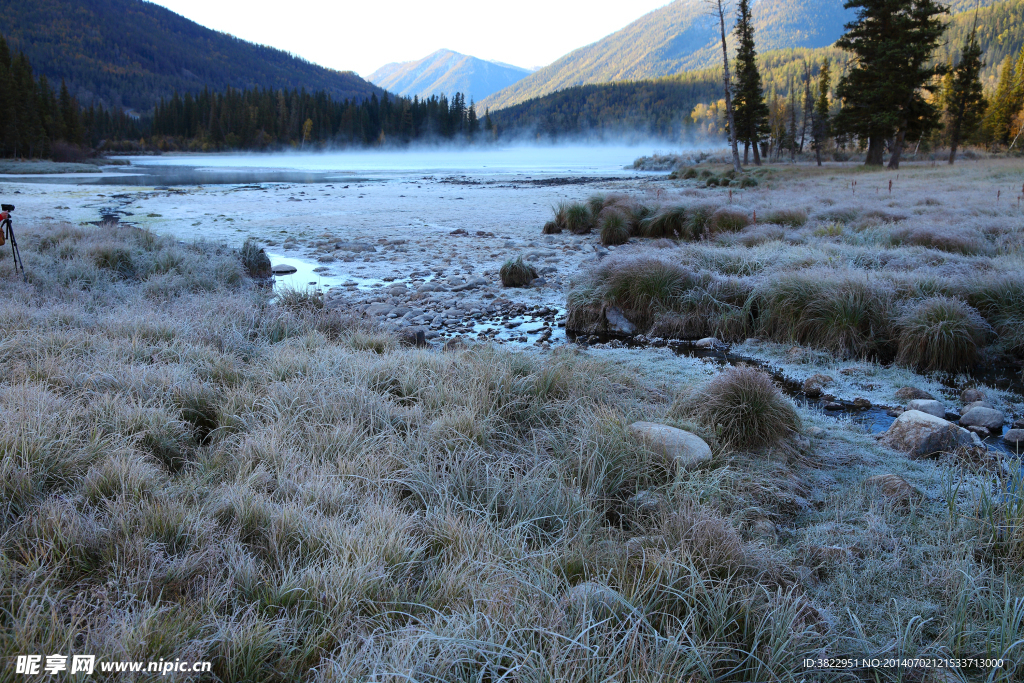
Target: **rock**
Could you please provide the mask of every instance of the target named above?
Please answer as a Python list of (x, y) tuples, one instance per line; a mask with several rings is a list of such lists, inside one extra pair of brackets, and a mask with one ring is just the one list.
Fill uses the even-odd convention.
[(886, 414), (891, 417), (898, 417), (905, 412), (902, 408), (895, 407), (895, 408), (886, 408)]
[(989, 430), (983, 427), (973, 426), (969, 426), (965, 428), (980, 439), (988, 438), (990, 434)]
[(981, 427), (994, 432), (1000, 430), (1005, 421), (1005, 416), (999, 411), (993, 409), (981, 407), (974, 407), (964, 413), (960, 419), (960, 425), (966, 427)]
[(271, 267), (271, 272), (275, 274), (289, 274), (297, 272), (297, 268), (291, 265), (287, 264), (277, 264)]
[(361, 252), (373, 252), (377, 249), (371, 244), (358, 242), (339, 242), (334, 245), (336, 250), (339, 250), (358, 253)]
[(388, 288), (387, 291), (390, 296), (401, 296), (405, 295), (409, 292), (404, 284), (398, 284), (400, 285), (395, 285)]
[(856, 408), (865, 410), (869, 409), (873, 406), (870, 401), (862, 397), (858, 397), (853, 400), (853, 404)]
[(567, 606), (578, 614), (585, 615), (598, 621), (614, 618), (622, 618), (631, 612), (632, 608), (618, 592), (604, 585), (594, 582), (585, 582), (572, 587), (566, 595)]
[(442, 350), (445, 352), (452, 352), (466, 349), (467, 345), (461, 337), (454, 337), (443, 343)]
[(394, 308), (392, 305), (384, 303), (375, 303), (368, 306), (365, 311), (366, 315), (371, 316), (385, 316), (391, 313)]
[(903, 401), (916, 400), (936, 400), (931, 394), (915, 387), (907, 386), (899, 389), (895, 394), (896, 398)]
[(702, 349), (714, 349), (725, 348), (726, 344), (713, 337), (707, 337), (694, 342), (694, 347)]
[(662, 424), (647, 422), (635, 422), (628, 427), (629, 432), (636, 438), (644, 442), (655, 452), (665, 457), (668, 461), (673, 463), (680, 469), (690, 469), (698, 467), (710, 461), (712, 457), (711, 449), (701, 438), (689, 432)]
[(1024, 429), (1024, 419), (1017, 419), (1013, 424), (1013, 428), (1018, 429)]
[(989, 402), (985, 400), (980, 400), (965, 405), (962, 412), (964, 413), (968, 412), (971, 408), (979, 407), (991, 409), (995, 409), (995, 406)]
[(642, 490), (629, 498), (626, 502), (626, 506), (635, 516), (642, 517), (648, 517), (656, 515), (661, 509), (663, 502), (662, 496), (655, 491), (651, 490)]
[(609, 332), (617, 334), (631, 335), (635, 333), (636, 329), (634, 325), (629, 321), (618, 307), (612, 306), (607, 306), (604, 310), (604, 316), (607, 322), (607, 328)]
[(426, 345), (426, 332), (421, 328), (410, 327), (403, 330), (399, 333), (399, 342), (404, 345), (420, 347)]
[(812, 426), (807, 428), (806, 432), (809, 436), (817, 438), (825, 435), (826, 431), (819, 427)]
[(841, 403), (831, 401), (827, 401), (823, 404), (823, 408), (828, 411), (840, 411), (844, 409), (844, 405)]
[(803, 390), (806, 395), (813, 398), (821, 395), (824, 388), (834, 384), (834, 379), (827, 375), (819, 373), (811, 376), (803, 382)]
[(906, 407), (907, 411), (917, 410), (944, 419), (946, 411), (944, 406), (938, 400), (924, 399), (916, 399), (910, 401)]
[(980, 390), (971, 388), (973, 389), (965, 389), (961, 394), (961, 403), (965, 405), (979, 401), (983, 401), (985, 398), (985, 394)]
[(1024, 429), (1016, 428), (1007, 431), (1002, 438), (1008, 443), (1018, 445), (1024, 445)]
[(920, 492), (902, 477), (894, 474), (872, 476), (865, 481), (865, 486), (870, 489), (875, 489), (887, 498), (902, 504), (907, 504), (920, 497)]
[(881, 437), (881, 442), (892, 448), (906, 452), (912, 457), (924, 457), (944, 452), (952, 451), (959, 447), (970, 447), (975, 443), (969, 432), (943, 419), (930, 414), (914, 410), (908, 410), (901, 414)]

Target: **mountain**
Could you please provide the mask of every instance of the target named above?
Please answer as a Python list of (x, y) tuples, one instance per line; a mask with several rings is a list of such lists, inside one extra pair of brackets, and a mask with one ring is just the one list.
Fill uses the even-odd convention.
[[(697, 105), (710, 107), (722, 97), (721, 65), (654, 79), (573, 86), (491, 112), (492, 121), (502, 133), (513, 137), (524, 134), (551, 137), (582, 135), (635, 135), (677, 140), (687, 133), (691, 115)], [(982, 81), (989, 92), (995, 89), (1001, 67), (1008, 57), (1011, 61), (1024, 50), (1024, 0), (1001, 0), (981, 8), (977, 14), (977, 39), (983, 51)], [(833, 77), (845, 71), (852, 54), (833, 46), (813, 48), (791, 48), (762, 52), (758, 59), (766, 94), (774, 93), (784, 100), (788, 98), (790, 83), (802, 91), (805, 64), (809, 66), (813, 79), (817, 78), (819, 65), (826, 57), (832, 65)], [(947, 63), (959, 58), (959, 48), (975, 27), (975, 12), (963, 11), (951, 17), (946, 35), (934, 54), (935, 61)]]
[(387, 90), (406, 97), (417, 95), (422, 99), (437, 94), (451, 95), (460, 91), (469, 99), (480, 100), (515, 83), (530, 74), (530, 70), (498, 62), (488, 61), (465, 55), (446, 49), (441, 49), (417, 61), (387, 64), (370, 75), (369, 81)]
[(324, 90), (336, 98), (363, 99), (383, 91), (351, 72), (341, 72), (318, 66), (281, 50), (254, 44), (204, 27), (155, 4), (138, 0), (0, 0), (1, 29), (13, 51), (24, 51), (36, 71), (57, 84), (63, 79), (81, 103), (149, 110), (162, 97), (168, 97), (174, 92), (199, 92), (206, 86), (213, 90), (253, 88)]
[[(708, 12), (706, 0), (677, 0), (651, 12), (620, 30), (592, 44), (574, 51), (479, 103), (480, 107), (495, 110), (576, 85), (653, 79), (692, 70), (707, 68), (721, 63), (719, 28)], [(844, 32), (844, 24), (852, 20), (856, 12), (843, 8), (844, 0), (753, 0), (752, 11), (759, 52), (791, 48), (821, 48), (831, 45)], [(955, 0), (946, 3), (955, 11), (973, 7), (977, 0)], [(982, 6), (993, 4), (997, 0), (980, 0)]]

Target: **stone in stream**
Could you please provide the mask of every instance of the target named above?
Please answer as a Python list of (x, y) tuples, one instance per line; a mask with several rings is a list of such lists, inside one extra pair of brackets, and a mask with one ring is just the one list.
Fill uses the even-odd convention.
[(872, 406), (871, 402), (867, 399), (862, 397), (858, 397), (853, 400), (853, 404), (856, 408), (864, 410), (870, 409)]
[(934, 396), (916, 387), (907, 386), (899, 389), (895, 394), (896, 398), (905, 401), (918, 399), (927, 400), (935, 400)]
[(1004, 441), (1008, 443), (1020, 446), (1024, 446), (1024, 429), (1019, 428), (1015, 428), (1007, 431), (1003, 436)]
[(271, 267), (271, 271), (272, 273), (281, 275), (286, 274), (291, 274), (297, 272), (297, 267), (287, 264), (277, 264)]
[(620, 308), (613, 306), (607, 306), (604, 310), (604, 316), (607, 322), (607, 326), (608, 332), (619, 334), (630, 335), (635, 333), (636, 329), (634, 325), (627, 319)]
[(630, 434), (644, 442), (655, 452), (663, 456), (680, 469), (692, 469), (710, 461), (712, 457), (711, 448), (701, 438), (689, 432), (663, 424), (647, 422), (636, 422), (627, 427)]
[(717, 349), (725, 349), (727, 345), (714, 337), (707, 337), (699, 340), (694, 343), (695, 348), (716, 350)]
[(982, 407), (974, 407), (964, 413), (959, 422), (961, 426), (968, 427), (981, 427), (995, 433), (1000, 430), (1005, 421), (1005, 416), (999, 411), (993, 409)]
[(985, 394), (980, 390), (971, 388), (973, 389), (965, 389), (961, 394), (961, 403), (965, 405), (979, 401), (985, 400)]
[(821, 396), (824, 388), (833, 384), (835, 379), (827, 375), (819, 373), (808, 378), (803, 384), (803, 391), (809, 397), (813, 398)]
[(953, 451), (961, 447), (971, 447), (976, 443), (970, 432), (934, 415), (915, 410), (908, 410), (901, 414), (881, 436), (881, 442), (894, 449), (906, 452), (912, 457), (925, 457), (939, 453)]
[(945, 419), (946, 410), (942, 403), (936, 400), (922, 399), (910, 400), (906, 407), (907, 411), (917, 410), (941, 418)]

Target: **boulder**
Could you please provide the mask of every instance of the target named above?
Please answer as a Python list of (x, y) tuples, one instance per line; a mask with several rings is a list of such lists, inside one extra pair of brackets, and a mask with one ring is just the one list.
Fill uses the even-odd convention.
[(908, 410), (901, 414), (881, 437), (881, 442), (892, 448), (906, 452), (912, 457), (924, 457), (944, 452), (952, 451), (960, 447), (972, 447), (974, 440), (969, 432), (943, 419), (930, 414), (915, 410)]
[(1004, 441), (1008, 443), (1020, 446), (1024, 446), (1024, 429), (1016, 428), (1007, 431), (1003, 436)]
[(803, 390), (806, 395), (813, 398), (821, 395), (824, 388), (834, 384), (834, 379), (827, 375), (819, 373), (811, 376), (803, 382)]
[(280, 275), (285, 274), (289, 274), (297, 272), (297, 267), (287, 264), (277, 264), (271, 267), (271, 272)]
[(907, 504), (920, 497), (920, 492), (902, 477), (894, 474), (886, 474), (870, 477), (865, 482), (866, 488), (878, 491), (887, 498), (901, 504)]
[(915, 387), (907, 386), (899, 389), (895, 394), (896, 398), (905, 401), (920, 399), (927, 400), (935, 400), (932, 395)]
[(424, 329), (411, 327), (399, 331), (399, 342), (404, 345), (411, 346), (421, 347), (426, 345), (426, 333)]
[(616, 334), (631, 335), (636, 332), (636, 327), (627, 319), (622, 310), (614, 306), (607, 306), (604, 310), (604, 316), (607, 323), (607, 328), (608, 332)]
[(942, 403), (936, 400), (924, 399), (916, 399), (910, 401), (906, 407), (906, 411), (917, 410), (941, 418), (945, 419), (946, 410)]
[(853, 404), (855, 408), (866, 410), (871, 408), (872, 406), (871, 402), (867, 399), (862, 397), (858, 397), (853, 400)]
[(985, 400), (985, 394), (981, 390), (975, 389), (965, 389), (961, 394), (961, 403), (965, 405), (979, 401)]
[(628, 427), (629, 433), (646, 444), (655, 452), (660, 454), (680, 469), (690, 469), (698, 467), (710, 461), (712, 457), (711, 449), (703, 439), (689, 432), (666, 425), (648, 422), (635, 422)]
[(964, 413), (968, 412), (971, 408), (979, 407), (991, 409), (995, 409), (995, 406), (986, 400), (980, 400), (965, 405), (962, 412)]
[(566, 601), (570, 609), (578, 614), (587, 616), (597, 620), (604, 620), (614, 618), (622, 618), (629, 614), (632, 610), (631, 606), (617, 591), (596, 582), (584, 582), (573, 587), (566, 593)]
[(392, 305), (384, 303), (375, 303), (369, 305), (365, 310), (365, 314), (369, 316), (384, 316), (390, 314), (394, 308)]
[(966, 427), (981, 427), (994, 432), (1000, 430), (1005, 421), (1005, 416), (999, 411), (990, 408), (980, 407), (974, 407), (964, 413), (960, 419), (960, 425)]

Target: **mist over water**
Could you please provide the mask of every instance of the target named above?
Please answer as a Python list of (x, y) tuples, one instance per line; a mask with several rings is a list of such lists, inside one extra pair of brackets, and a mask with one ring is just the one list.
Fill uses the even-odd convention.
[(153, 157), (129, 157), (134, 167), (189, 166), (202, 173), (235, 170), (257, 171), (291, 171), (323, 173), (388, 175), (413, 172), (442, 173), (561, 175), (615, 175), (623, 172), (637, 157), (654, 153), (680, 152), (678, 148), (669, 148), (662, 142), (643, 145), (608, 144), (604, 145), (524, 145), (493, 147), (416, 147), (404, 150), (367, 150), (312, 152), (171, 154)]

